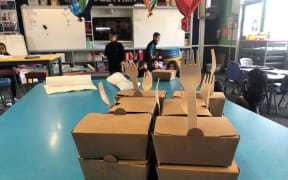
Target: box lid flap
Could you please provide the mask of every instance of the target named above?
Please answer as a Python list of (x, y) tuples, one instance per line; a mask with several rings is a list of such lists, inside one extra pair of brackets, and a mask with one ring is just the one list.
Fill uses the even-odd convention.
[(157, 70), (153, 70), (152, 73), (155, 72), (168, 73), (176, 73), (176, 70), (169, 70), (159, 69), (155, 69)]
[[(187, 116), (187, 111), (185, 112), (182, 106), (183, 100), (181, 99), (167, 99), (166, 101), (165, 99), (162, 110), (162, 115), (165, 116), (176, 116), (178, 115), (183, 116)], [(207, 108), (203, 107), (204, 103), (205, 104), (203, 100), (199, 99), (196, 100), (197, 106), (197, 115), (200, 116), (211, 116), (211, 114)]]
[[(116, 96), (117, 94), (117, 96), (132, 97), (134, 94), (134, 90), (124, 90), (117, 92)], [(141, 90), (142, 93), (144, 97), (155, 97), (155, 91), (149, 90), (150, 91), (145, 91)], [(166, 95), (166, 91), (158, 91), (159, 98), (160, 97), (165, 97)]]
[(148, 133), (151, 119), (151, 115), (147, 113), (137, 114), (116, 115), (112, 114), (103, 114), (89, 113), (78, 123), (72, 132), (73, 133), (85, 133), (108, 134), (142, 134), (147, 135)]
[(131, 113), (149, 113), (153, 114), (156, 106), (156, 98), (152, 98), (134, 97), (124, 97), (120, 99), (119, 100), (109, 111), (110, 112), (114, 112), (118, 109), (121, 108), (125, 110), (126, 112)]
[(212, 172), (223, 173), (239, 173), (239, 170), (237, 165), (234, 159), (231, 165), (232, 166), (224, 167), (215, 167), (197, 166), (193, 166), (169, 165), (159, 165), (158, 163), (158, 168), (161, 169), (181, 170), (194, 171)]
[[(203, 132), (205, 137), (231, 137), (237, 135), (238, 135), (236, 131), (230, 121), (225, 117), (198, 117), (198, 128), (200, 128)], [(156, 120), (156, 122), (154, 132), (155, 135), (168, 135), (185, 136), (187, 135), (188, 127), (188, 119), (187, 117), (167, 116), (158, 116)]]
[(212, 96), (209, 98), (220, 98), (218, 99), (222, 98), (220, 99), (225, 99), (225, 96), (223, 92), (213, 92)]

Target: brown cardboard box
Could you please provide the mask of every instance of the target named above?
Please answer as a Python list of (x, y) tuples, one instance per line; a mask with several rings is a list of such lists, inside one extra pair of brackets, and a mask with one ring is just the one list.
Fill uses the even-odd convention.
[(228, 119), (224, 117), (198, 117), (197, 125), (203, 132), (205, 136), (187, 136), (188, 128), (188, 118), (179, 116), (157, 116), (154, 132), (152, 136), (157, 158), (161, 164), (172, 164), (214, 166), (230, 166), (232, 162), (240, 137)]
[[(223, 115), (223, 111), (225, 103), (225, 98), (226, 100), (224, 93), (220, 92), (214, 92), (210, 98), (209, 109), (213, 117), (222, 117)], [(172, 99), (176, 99), (181, 98), (182, 94), (183, 94), (182, 91), (175, 91), (172, 97)], [(196, 94), (196, 98), (199, 99), (201, 99), (201, 95), (200, 92), (197, 92)]]
[(215, 167), (195, 166), (191, 166), (169, 165), (158, 165), (157, 170), (157, 172), (159, 180), (212, 180), (237, 180), (239, 175), (239, 170), (235, 161), (233, 161), (231, 166), (227, 167)]
[(125, 110), (126, 113), (146, 113), (155, 114), (156, 104), (156, 99), (155, 97), (150, 98), (136, 97), (123, 97), (116, 103), (114, 105), (109, 111), (111, 113), (113, 113), (118, 110), (121, 109)]
[[(116, 103), (117, 102), (118, 102), (120, 98), (125, 97), (133, 97), (134, 93), (134, 90), (123, 90), (118, 92), (117, 92), (115, 96)], [(166, 96), (167, 92), (165, 91), (158, 91), (159, 100), (161, 105), (162, 105), (164, 100), (166, 99)], [(148, 97), (150, 98), (155, 97), (155, 91), (145, 91), (141, 90), (141, 91), (143, 95), (143, 97)]]
[(170, 81), (174, 79), (175, 79), (176, 75), (176, 70), (168, 70), (158, 69), (153, 71), (152, 72), (153, 80), (158, 80), (159, 77), (160, 79), (160, 81)]
[[(164, 116), (187, 116), (187, 111), (185, 112), (182, 106), (183, 100), (179, 98), (180, 99), (169, 99), (165, 100), (163, 104), (162, 111), (161, 115)], [(203, 107), (204, 103), (204, 101), (199, 99), (196, 100), (197, 106), (197, 116), (211, 116), (211, 114), (207, 108)]]
[(97, 179), (102, 180), (148, 180), (149, 169), (149, 165), (147, 161), (126, 161), (122, 160), (115, 163), (109, 162), (105, 162), (104, 160), (90, 159), (83, 159), (79, 157), (78, 158), (78, 159), (82, 169), (82, 171), (86, 180), (93, 180)]
[(106, 114), (102, 114), (90, 113), (83, 118), (77, 125), (72, 132), (73, 137), (78, 150), (79, 154), (82, 158), (88, 158), (103, 159), (107, 155), (114, 155), (117, 159), (128, 160), (146, 160), (148, 155), (147, 154), (149, 135), (148, 133), (151, 119), (151, 114), (147, 113), (130, 114), (122, 115)]

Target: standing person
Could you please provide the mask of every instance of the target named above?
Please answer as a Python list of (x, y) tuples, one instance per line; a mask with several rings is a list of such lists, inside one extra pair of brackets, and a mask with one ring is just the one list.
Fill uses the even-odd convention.
[(151, 72), (152, 68), (152, 61), (155, 57), (156, 44), (157, 45), (159, 43), (160, 39), (160, 33), (156, 32), (153, 35), (153, 40), (148, 44), (144, 54), (144, 61), (147, 62), (148, 66), (148, 68)]
[(112, 74), (116, 72), (122, 72), (122, 69), (121, 62), (125, 60), (125, 53), (123, 45), (119, 42), (117, 41), (118, 37), (116, 32), (112, 30), (110, 31), (109, 37), (111, 42), (105, 46), (105, 54), (104, 58), (107, 59), (108, 59), (109, 69), (110, 74)]

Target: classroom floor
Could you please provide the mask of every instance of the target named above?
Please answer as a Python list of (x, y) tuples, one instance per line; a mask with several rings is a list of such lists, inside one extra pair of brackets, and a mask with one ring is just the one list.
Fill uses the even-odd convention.
[[(267, 110), (267, 104), (265, 100), (263, 108), (262, 116), (266, 117), (271, 120), (282, 125), (286, 127), (288, 127), (288, 109), (284, 108), (288, 101), (288, 96), (287, 94), (285, 101), (284, 101), (279, 109), (279, 113), (277, 115), (276, 110), (274, 103), (272, 103), (270, 112), (268, 115)], [(104, 74), (96, 74), (91, 77), (94, 79), (103, 79), (108, 76), (108, 74), (102, 75)], [(222, 80), (224, 83), (225, 78), (225, 74), (223, 73), (217, 73), (216, 75), (216, 79), (218, 80)], [(8, 109), (4, 110), (3, 107), (3, 106), (1, 103), (0, 108), (0, 115), (1, 115)], [(233, 100), (232, 96), (229, 95), (231, 94), (227, 94), (227, 98), (230, 100)], [(279, 95), (277, 98), (277, 101), (278, 103), (281, 97)], [(232, 91), (228, 87), (227, 91), (230, 92)], [(20, 97), (20, 99), (23, 95), (21, 92)], [(3, 93), (7, 95), (7, 91)], [(24, 89), (26, 90), (26, 88), (24, 85)], [(30, 89), (32, 88), (28, 88), (28, 92)], [(8, 110), (10, 108), (9, 106)], [(245, 118), (244, 116), (243, 118)]]

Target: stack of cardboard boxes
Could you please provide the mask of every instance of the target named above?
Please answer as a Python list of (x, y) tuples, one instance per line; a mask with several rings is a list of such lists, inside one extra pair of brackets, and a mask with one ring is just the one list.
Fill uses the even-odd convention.
[[(158, 111), (156, 107), (156, 101), (155, 97), (125, 97), (121, 96), (121, 98), (117, 97), (117, 101), (107, 114), (101, 114), (91, 113), (84, 117), (77, 125), (72, 132), (73, 137), (79, 153), (79, 157), (78, 157), (85, 179), (105, 179), (142, 180), (153, 179), (152, 174), (150, 171), (154, 163), (152, 139), (151, 134)], [(162, 92), (165, 98), (167, 92)]]
[[(227, 180), (236, 180), (239, 174), (239, 170), (236, 163), (233, 159), (240, 137), (228, 119), (222, 116), (223, 112), (223, 108), (225, 101), (225, 97), (223, 93), (214, 93), (211, 97), (210, 109), (215, 108), (210, 114), (200, 109), (204, 108), (201, 99), (197, 99), (197, 104), (198, 128), (202, 130), (203, 134), (187, 135), (188, 127), (188, 118), (186, 113), (178, 107), (183, 100), (181, 98), (182, 92), (174, 92), (173, 99), (164, 101), (162, 114), (156, 118), (155, 128), (153, 134), (153, 142), (156, 153), (158, 164), (156, 168), (159, 180), (181, 179), (212, 180)], [(198, 98), (200, 97), (198, 93)]]
[[(79, 160), (85, 179), (106, 179), (145, 180), (149, 179), (170, 180), (190, 179), (203, 180), (236, 180), (239, 174), (239, 170), (233, 158), (239, 141), (239, 136), (228, 119), (222, 116), (225, 97), (223, 93), (215, 93), (211, 96), (209, 110), (203, 107), (203, 103), (198, 93), (197, 100), (198, 128), (202, 130), (204, 134), (203, 136), (188, 136), (187, 118), (187, 114), (181, 107), (181, 98), (182, 92), (176, 91), (171, 99), (165, 101), (166, 95), (166, 91), (159, 91), (158, 95), (162, 106), (162, 112), (159, 117), (158, 107), (156, 109), (155, 91), (142, 91), (143, 97), (133, 97), (133, 91), (121, 91), (116, 94), (114, 105), (107, 114), (101, 114), (91, 113), (84, 117), (77, 125), (72, 132), (73, 137), (79, 153)], [(157, 176), (154, 172), (156, 168)]]

